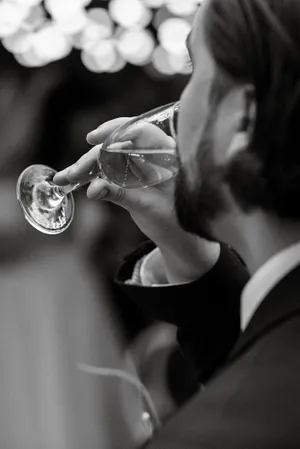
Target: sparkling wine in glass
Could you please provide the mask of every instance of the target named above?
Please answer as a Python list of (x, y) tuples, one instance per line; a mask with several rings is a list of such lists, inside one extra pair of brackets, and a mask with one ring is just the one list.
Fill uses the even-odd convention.
[[(99, 152), (98, 164), (100, 171), (100, 175), (104, 178), (120, 187), (128, 189), (135, 189), (148, 188), (162, 183), (176, 175), (178, 171), (178, 160), (176, 146), (177, 117), (179, 109), (179, 103), (174, 103), (158, 108), (131, 120), (119, 128), (107, 138)], [(143, 132), (150, 134), (145, 136), (142, 147), (137, 145), (134, 141), (127, 141), (126, 136), (131, 134), (139, 127), (139, 133)], [(150, 139), (154, 132), (156, 136), (154, 140)]]
[[(97, 162), (90, 174), (91, 178), (96, 177), (101, 177), (113, 184), (126, 189), (140, 189), (152, 187), (162, 183), (174, 177), (178, 171), (178, 160), (176, 147), (177, 127), (177, 120), (180, 103), (176, 102), (158, 108), (130, 120), (112, 133), (100, 148)], [(24, 170), (18, 179), (17, 188), (17, 197), (26, 219), (32, 226), (41, 232), (52, 235), (64, 232), (70, 225), (74, 216), (75, 205), (72, 192), (78, 189), (81, 185), (58, 186), (53, 182), (53, 178), (56, 173), (55, 169), (42, 165), (32, 165)], [(127, 140), (125, 136), (140, 135), (145, 133), (142, 145), (132, 137)]]

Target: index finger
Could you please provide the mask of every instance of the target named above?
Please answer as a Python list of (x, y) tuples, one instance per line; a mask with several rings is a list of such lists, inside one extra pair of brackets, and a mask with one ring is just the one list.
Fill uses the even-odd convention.
[(92, 145), (97, 145), (104, 142), (108, 136), (118, 128), (128, 122), (128, 121), (132, 119), (128, 117), (120, 117), (122, 118), (117, 118), (110, 121), (106, 122), (98, 127), (96, 130), (90, 132), (87, 136), (87, 141)]
[[(99, 168), (98, 163), (100, 152), (103, 146), (102, 144), (94, 146), (90, 151), (85, 154), (74, 164), (57, 173), (54, 177), (53, 180), (56, 184), (61, 185), (76, 184), (80, 183), (82, 185), (91, 182), (93, 178), (97, 177), (99, 174)], [(126, 149), (132, 146), (131, 142), (127, 141), (116, 144), (119, 149)]]
[(91, 177), (90, 172), (94, 168), (98, 158), (99, 152), (102, 146), (103, 145), (98, 145), (94, 147), (89, 151), (85, 154), (74, 164), (57, 173), (54, 177), (53, 180), (56, 184), (61, 185), (75, 184), (79, 183), (84, 184), (90, 181)]

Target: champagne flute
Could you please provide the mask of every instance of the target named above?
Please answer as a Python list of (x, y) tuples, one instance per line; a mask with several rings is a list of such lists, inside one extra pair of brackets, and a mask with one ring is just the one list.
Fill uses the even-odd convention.
[[(178, 171), (178, 160), (175, 142), (177, 137), (177, 119), (180, 105), (179, 101), (155, 109), (132, 119), (114, 131), (106, 140), (100, 149), (97, 162), (90, 173), (91, 179), (98, 177), (104, 178), (111, 183), (126, 189), (140, 189), (152, 187), (168, 180), (175, 176)], [(53, 178), (56, 173), (55, 169), (42, 165), (32, 165), (22, 172), (17, 183), (17, 198), (27, 221), (37, 230), (48, 235), (54, 235), (64, 232), (70, 225), (74, 217), (75, 204), (72, 192), (80, 188), (81, 184), (62, 186), (58, 186), (53, 182)], [(134, 148), (132, 141), (124, 141), (124, 137), (138, 127), (155, 126), (173, 139), (173, 145), (162, 145), (166, 148), (157, 147), (153, 148)]]

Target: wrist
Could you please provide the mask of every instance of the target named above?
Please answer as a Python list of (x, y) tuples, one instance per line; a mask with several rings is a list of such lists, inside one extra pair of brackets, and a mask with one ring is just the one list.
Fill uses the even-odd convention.
[(159, 245), (164, 267), (165, 274), (168, 282), (171, 284), (193, 282), (211, 270), (218, 260), (220, 255), (220, 244), (216, 242), (210, 242), (193, 235), (187, 234), (185, 237), (177, 240), (171, 245)]

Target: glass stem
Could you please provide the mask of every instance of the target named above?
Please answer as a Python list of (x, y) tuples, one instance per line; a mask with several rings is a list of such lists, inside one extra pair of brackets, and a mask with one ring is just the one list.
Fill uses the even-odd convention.
[(86, 184), (92, 180), (92, 179), (97, 177), (100, 176), (101, 172), (99, 167), (97, 163), (95, 163), (95, 164), (91, 171), (89, 172), (90, 180), (85, 183), (69, 184), (65, 186), (55, 186), (55, 193), (63, 198), (64, 197), (70, 193), (75, 191), (79, 189), (85, 184)]

